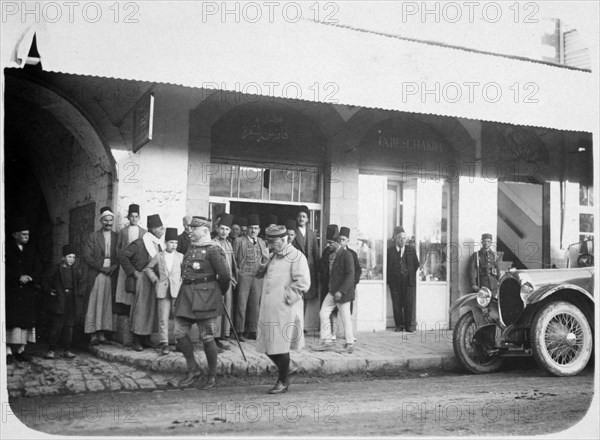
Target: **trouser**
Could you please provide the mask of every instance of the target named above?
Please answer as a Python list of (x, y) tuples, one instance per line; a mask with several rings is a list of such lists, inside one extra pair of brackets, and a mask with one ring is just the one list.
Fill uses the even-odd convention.
[(69, 350), (71, 347), (73, 336), (74, 319), (72, 315), (66, 315), (51, 314), (50, 319), (49, 346), (50, 350), (56, 350), (61, 336), (62, 336), (65, 350)]
[(170, 292), (167, 292), (167, 296), (164, 298), (158, 298), (157, 301), (158, 326), (159, 340), (159, 344), (168, 344), (168, 331), (169, 317), (171, 316), (173, 308), (173, 299), (170, 294)]
[(407, 330), (416, 330), (416, 312), (415, 308), (416, 290), (414, 286), (410, 287), (406, 281), (399, 289), (395, 290), (390, 289), (391, 297), (393, 306), (393, 310), (395, 325), (397, 327), (403, 327)]
[(334, 309), (338, 308), (344, 328), (346, 342), (350, 344), (354, 343), (353, 329), (352, 325), (350, 309), (350, 302), (339, 303), (341, 302), (335, 302), (334, 297), (330, 292), (325, 298), (321, 307), (320, 314), (320, 323), (321, 327), (320, 338), (325, 341), (332, 341), (334, 336), (334, 330), (330, 320), (330, 316)]
[(281, 354), (267, 355), (273, 362), (278, 368), (278, 381), (284, 384), (287, 384), (287, 379), (289, 370), (290, 358), (289, 353), (283, 353)]
[(257, 332), (258, 315), (260, 306), (260, 297), (262, 292), (263, 278), (257, 278), (251, 274), (240, 274), (238, 281), (237, 309), (235, 315), (235, 326), (238, 334), (242, 334), (247, 327), (250, 332)]
[(192, 320), (185, 318), (175, 317), (174, 334), (177, 344), (178, 349), (182, 352), (185, 358), (188, 371), (198, 370), (199, 366), (194, 356), (193, 345), (188, 335), (192, 325), (195, 323), (198, 325), (199, 333), (203, 344), (208, 366), (208, 376), (216, 376), (216, 371), (218, 355), (217, 347), (214, 338), (215, 322), (217, 318), (212, 318), (197, 320)]
[[(215, 337), (220, 338), (229, 338), (231, 330), (231, 326), (229, 320), (225, 313), (219, 318), (217, 318), (216, 322)], [(233, 304), (232, 303), (233, 299), (232, 288), (231, 286), (227, 291), (223, 297), (224, 303), (224, 307), (229, 315), (229, 317), (232, 317)]]

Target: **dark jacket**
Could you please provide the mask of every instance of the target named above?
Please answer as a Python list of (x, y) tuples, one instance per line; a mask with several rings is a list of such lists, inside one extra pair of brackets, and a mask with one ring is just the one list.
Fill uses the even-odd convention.
[(304, 297), (305, 301), (313, 298), (318, 297), (317, 280), (319, 265), (319, 258), (320, 252), (315, 232), (307, 226), (306, 229), (306, 237), (301, 234), (299, 229), (296, 227), (296, 234), (293, 245), (301, 251), (307, 259), (311, 278), (311, 285), (309, 291), (305, 293)]
[[(354, 262), (351, 253), (346, 249), (340, 249), (334, 261), (330, 273), (329, 266), (329, 257), (330, 253), (329, 248), (326, 248), (320, 260), (319, 268), (321, 284), (321, 292), (323, 296), (330, 292), (334, 294), (339, 291), (343, 295), (340, 302), (343, 303), (355, 300), (355, 275)], [(331, 283), (331, 290), (329, 287)]]
[[(400, 253), (396, 250), (396, 246), (395, 244), (387, 249), (387, 282), (390, 286), (390, 290), (398, 290), (401, 284), (400, 265)], [(405, 250), (403, 258), (407, 269), (408, 286), (416, 286), (416, 272), (420, 265), (415, 248), (410, 245), (405, 245)]]
[(150, 262), (151, 258), (146, 248), (142, 236), (131, 243), (119, 253), (119, 262), (127, 276), (132, 276), (135, 271), (142, 272), (143, 270), (148, 264)]
[(352, 255), (354, 263), (354, 283), (357, 284), (360, 282), (361, 273), (362, 273), (361, 267), (359, 261), (358, 262), (358, 257), (355, 251), (347, 247), (346, 246), (346, 250)]
[[(8, 236), (6, 244), (6, 249), (5, 253), (6, 259), (5, 271), (6, 293), (6, 328), (11, 329), (17, 327), (25, 329), (34, 328), (36, 320), (35, 293), (36, 291), (34, 285), (41, 285), (41, 264), (37, 257), (32, 243), (25, 244), (22, 252), (19, 248), (14, 238)], [(21, 275), (28, 275), (33, 278), (33, 281), (23, 285), (19, 282)]]
[(54, 314), (63, 315), (68, 313), (65, 309), (65, 284), (66, 276), (65, 271), (72, 270), (72, 284), (75, 306), (73, 311), (76, 322), (82, 322), (84, 316), (83, 309), (83, 299), (84, 293), (82, 289), (83, 282), (80, 265), (76, 262), (73, 266), (69, 267), (61, 262), (55, 268), (47, 281), (47, 288), (50, 295), (46, 301), (47, 311)]

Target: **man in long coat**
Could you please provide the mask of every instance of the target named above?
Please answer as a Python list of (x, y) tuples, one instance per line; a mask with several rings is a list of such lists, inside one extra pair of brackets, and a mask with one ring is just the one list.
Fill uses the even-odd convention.
[(406, 234), (402, 227), (397, 227), (394, 231), (395, 244), (387, 249), (387, 282), (390, 288), (396, 332), (404, 331), (413, 332), (416, 330), (416, 272), (420, 265), (416, 252), (414, 247), (406, 243)]
[(119, 261), (126, 274), (135, 278), (135, 286), (136, 292), (130, 311), (131, 328), (134, 338), (132, 349), (136, 351), (142, 351), (144, 347), (153, 347), (150, 338), (153, 332), (157, 327), (157, 301), (152, 281), (144, 270), (153, 257), (164, 249), (164, 243), (162, 239), (165, 229), (158, 214), (148, 216), (147, 226), (149, 231), (126, 247), (120, 254)]
[(300, 350), (304, 345), (304, 316), (303, 298), (304, 294), (310, 287), (310, 274), (306, 257), (287, 240), (287, 231), (284, 225), (268, 227), (265, 234), (269, 247), (272, 251), (272, 256), (266, 269), (263, 286), (258, 323), (258, 333), (256, 351), (264, 353), (273, 361), (278, 368), (278, 379), (274, 387), (269, 390), (269, 394), (278, 394), (286, 392), (290, 386), (287, 379), (290, 361), (289, 350)]
[(100, 216), (99, 220), (102, 225), (101, 229), (88, 235), (83, 252), (83, 260), (88, 267), (87, 274), (87, 289), (85, 301), (85, 314), (84, 332), (90, 335), (90, 344), (95, 345), (105, 341), (104, 331), (113, 331), (112, 308), (112, 303), (115, 296), (118, 272), (117, 247), (117, 233), (113, 232), (114, 215), (109, 207), (103, 207), (100, 211)]
[(30, 361), (31, 357), (24, 351), (26, 343), (36, 343), (35, 326), (36, 318), (35, 295), (35, 285), (41, 284), (41, 266), (32, 245), (28, 245), (30, 234), (28, 222), (26, 218), (18, 218), (13, 221), (10, 229), (12, 236), (7, 239), (6, 246), (5, 286), (6, 298), (6, 322), (7, 364), (13, 363), (13, 358), (22, 361)]
[(311, 285), (309, 290), (304, 297), (304, 306), (306, 311), (307, 302), (318, 296), (318, 287), (317, 269), (319, 265), (320, 250), (318, 245), (316, 233), (308, 227), (309, 217), (309, 211), (307, 207), (302, 207), (298, 213), (296, 218), (297, 226), (295, 231), (296, 235), (294, 241), (294, 246), (298, 248), (306, 257), (309, 268)]

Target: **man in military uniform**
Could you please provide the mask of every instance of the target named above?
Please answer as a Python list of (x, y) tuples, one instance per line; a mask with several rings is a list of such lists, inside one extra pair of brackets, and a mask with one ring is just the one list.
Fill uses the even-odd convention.
[(472, 254), (468, 263), (468, 275), (470, 284), (473, 291), (477, 291), (482, 287), (487, 287), (493, 291), (497, 286), (499, 275), (499, 259), (497, 253), (491, 249), (492, 235), (488, 233), (482, 234), (481, 243), (482, 246), (480, 250)]
[(175, 320), (174, 333), (178, 349), (182, 352), (186, 360), (188, 372), (187, 376), (179, 382), (178, 386), (183, 387), (191, 385), (201, 376), (202, 372), (194, 356), (193, 344), (188, 334), (192, 324), (197, 323), (208, 365), (208, 373), (206, 378), (199, 388), (205, 390), (214, 388), (216, 384), (216, 372), (218, 351), (214, 338), (215, 325), (216, 321), (223, 313), (223, 301), (222, 296), (230, 287), (230, 273), (225, 254), (222, 248), (214, 243), (210, 238), (211, 228), (211, 221), (203, 217), (193, 217), (190, 224), (191, 230), (190, 245), (182, 263), (182, 286), (176, 301), (174, 313)]

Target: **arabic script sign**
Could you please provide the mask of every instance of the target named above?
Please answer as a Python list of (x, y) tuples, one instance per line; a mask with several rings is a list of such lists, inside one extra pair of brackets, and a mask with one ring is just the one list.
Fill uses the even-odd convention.
[(241, 140), (253, 140), (257, 142), (266, 141), (278, 141), (287, 140), (289, 137), (288, 131), (283, 117), (277, 116), (269, 116), (264, 118), (256, 118), (243, 124), (243, 130), (241, 136)]

